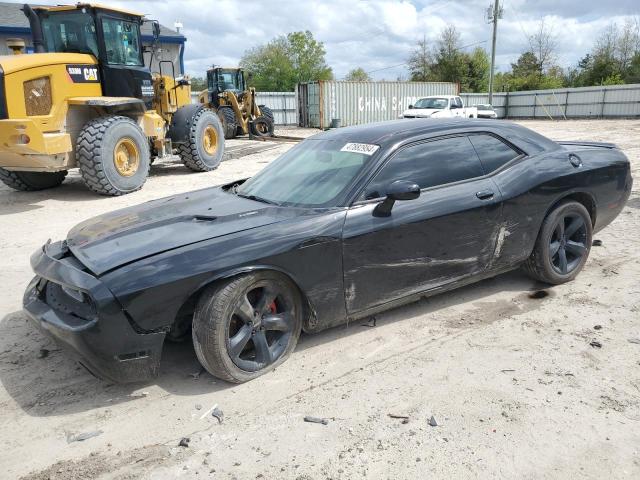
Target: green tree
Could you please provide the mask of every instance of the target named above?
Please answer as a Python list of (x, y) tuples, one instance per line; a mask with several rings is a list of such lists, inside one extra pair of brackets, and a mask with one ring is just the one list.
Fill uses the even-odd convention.
[(460, 87), (466, 92), (484, 92), (488, 91), (490, 60), (486, 50), (480, 47), (476, 47), (470, 55), (466, 54), (464, 59), (467, 63), (467, 69), (466, 82)]
[(293, 64), (289, 55), (289, 46), (286, 37), (281, 36), (274, 39), (265, 45), (255, 47), (245, 52), (240, 62), (240, 66), (245, 69), (251, 78), (249, 84), (260, 91), (292, 91), (295, 85), (295, 77)]
[(460, 50), (460, 35), (454, 25), (448, 25), (441, 33), (436, 45), (435, 62), (433, 70), (439, 81), (465, 83), (467, 71), (464, 53)]
[(324, 44), (315, 40), (311, 32), (307, 30), (304, 32), (294, 32), (287, 35), (289, 57), (290, 57), (294, 70), (294, 79), (297, 83), (321, 80), (331, 80), (333, 77), (332, 69), (326, 64)]
[(345, 80), (350, 81), (358, 81), (362, 82), (371, 81), (371, 78), (365, 70), (360, 67), (353, 69), (349, 72), (345, 78)]
[(205, 78), (199, 77), (192, 77), (190, 80), (191, 84), (191, 88), (192, 92), (199, 92), (203, 91), (207, 89), (207, 83)]
[(250, 85), (262, 91), (290, 91), (294, 90), (296, 83), (320, 80), (328, 80), (333, 77), (331, 68), (326, 64), (324, 44), (315, 40), (309, 31), (304, 32), (295, 32), (275, 38), (266, 44), (246, 50), (239, 64), (251, 75)]
[(433, 81), (433, 75), (432, 70), (434, 61), (432, 52), (425, 37), (423, 39), (418, 41), (407, 61), (410, 77), (410, 81), (424, 82), (429, 81)]
[(616, 73), (604, 79), (604, 80), (601, 85), (620, 85), (625, 83), (622, 77), (619, 73)]

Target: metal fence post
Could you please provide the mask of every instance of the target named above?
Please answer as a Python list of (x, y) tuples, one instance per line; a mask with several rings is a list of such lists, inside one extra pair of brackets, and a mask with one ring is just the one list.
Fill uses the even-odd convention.
[(600, 118), (604, 118), (605, 101), (606, 95), (606, 90), (604, 87), (602, 90), (602, 96), (601, 107)]
[(534, 93), (534, 97), (533, 112), (533, 117), (535, 120), (536, 116), (537, 100), (537, 93)]
[(567, 118), (567, 114), (569, 95), (571, 93), (567, 90), (565, 98), (564, 113), (565, 120)]
[(505, 118), (509, 118), (509, 91), (506, 92), (505, 107)]

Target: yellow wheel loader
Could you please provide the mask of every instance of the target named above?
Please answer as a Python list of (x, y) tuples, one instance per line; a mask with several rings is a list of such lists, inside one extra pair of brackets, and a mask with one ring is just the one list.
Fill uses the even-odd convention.
[[(140, 26), (145, 20), (140, 14), (108, 7), (80, 3), (72, 6), (24, 6), (23, 10), (30, 22), (35, 54), (0, 56), (0, 181), (17, 190), (38, 190), (57, 186), (63, 181), (69, 169), (78, 167), (85, 183), (91, 190), (104, 195), (122, 195), (140, 189), (146, 180), (153, 157), (163, 157), (176, 152), (188, 168), (195, 171), (207, 171), (217, 168), (224, 151), (224, 132), (216, 113), (202, 105), (191, 105), (191, 88), (188, 79), (176, 78), (171, 61), (159, 62), (159, 72), (151, 73), (149, 66), (144, 65)], [(159, 37), (159, 24), (153, 20), (154, 39)], [(162, 73), (165, 64), (170, 65), (172, 75)]]
[(225, 138), (229, 139), (241, 135), (251, 134), (257, 136), (273, 136), (274, 128), (274, 117), (272, 111), (264, 105), (256, 105), (256, 93), (254, 88), (247, 88), (243, 70), (238, 68), (223, 68), (215, 66), (207, 71), (207, 90), (200, 93), (199, 98), (200, 103), (217, 112), (223, 126)]

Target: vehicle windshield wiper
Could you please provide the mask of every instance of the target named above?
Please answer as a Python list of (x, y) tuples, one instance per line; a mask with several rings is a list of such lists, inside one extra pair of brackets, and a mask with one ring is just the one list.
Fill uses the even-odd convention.
[(241, 196), (239, 197), (245, 198), (251, 200), (258, 201), (263, 203), (275, 205), (279, 205), (278, 203), (264, 198), (253, 195), (247, 195), (236, 192), (236, 195)]

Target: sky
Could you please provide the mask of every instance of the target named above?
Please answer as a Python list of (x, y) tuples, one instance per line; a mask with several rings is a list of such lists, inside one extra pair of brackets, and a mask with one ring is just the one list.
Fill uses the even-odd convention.
[[(491, 46), (491, 25), (486, 22), (486, 9), (493, 0), (371, 0), (367, 1), (345, 0), (283, 1), (225, 0), (135, 0), (127, 1), (99, 0), (102, 4), (116, 5), (143, 13), (172, 29), (176, 21), (183, 24), (181, 31), (187, 38), (185, 50), (185, 70), (191, 76), (203, 76), (210, 64), (236, 66), (245, 50), (267, 42), (274, 37), (294, 31), (310, 30), (316, 39), (324, 42), (327, 64), (332, 67), (336, 79), (342, 79), (352, 68), (361, 67), (377, 80), (394, 80), (399, 76), (406, 78), (408, 74), (405, 62), (419, 39), (435, 40), (446, 24), (454, 24), (461, 34), (462, 45), (483, 46), (489, 53)], [(612, 21), (622, 26), (627, 18), (640, 15), (640, 0), (503, 0), (503, 18), (499, 21), (496, 54), (496, 71), (505, 71), (529, 45), (528, 36), (532, 35), (543, 18), (556, 35), (558, 64), (563, 67), (574, 66), (591, 48), (595, 39)], [(42, 3), (66, 3), (59, 1)]]

